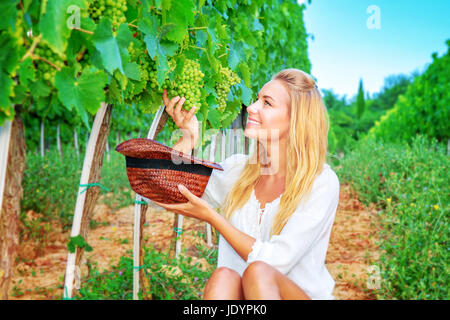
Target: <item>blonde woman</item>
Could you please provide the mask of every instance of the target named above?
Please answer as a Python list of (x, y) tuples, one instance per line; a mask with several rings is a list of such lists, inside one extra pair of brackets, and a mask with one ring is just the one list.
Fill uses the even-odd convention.
[[(252, 155), (238, 154), (229, 157), (220, 163), (225, 171), (213, 170), (203, 196), (198, 198), (183, 186), (178, 186), (189, 202), (181, 204), (170, 205), (156, 203), (168, 210), (208, 222), (220, 233), (217, 269), (213, 272), (204, 289), (204, 299), (334, 299), (332, 292), (335, 284), (325, 265), (326, 252), (339, 198), (339, 181), (334, 171), (325, 163), (328, 145), (327, 140), (329, 125), (327, 111), (313, 78), (303, 71), (296, 69), (285, 69), (274, 76), (258, 93), (258, 99), (246, 108), (249, 115), (244, 135), (256, 140), (256, 150)], [(188, 153), (197, 140), (198, 121), (192, 112), (181, 110), (183, 99), (174, 98), (169, 102), (165, 91), (163, 97), (167, 112), (171, 115), (178, 127), (187, 132), (173, 148)], [(212, 208), (220, 208), (220, 214)]]

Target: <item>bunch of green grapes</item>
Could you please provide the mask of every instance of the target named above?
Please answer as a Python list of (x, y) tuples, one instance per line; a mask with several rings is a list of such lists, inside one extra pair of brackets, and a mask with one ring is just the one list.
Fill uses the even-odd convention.
[(241, 80), (237, 74), (227, 67), (222, 67), (220, 64), (220, 72), (222, 76), (223, 82), (217, 83), (215, 88), (219, 98), (218, 101), (219, 106), (217, 110), (221, 112), (225, 111), (226, 105), (226, 100), (231, 87), (236, 84), (241, 82)]
[(54, 77), (56, 73), (57, 69), (56, 67), (61, 68), (64, 66), (64, 57), (62, 57), (56, 53), (47, 45), (42, 43), (37, 47), (35, 49), (33, 54), (38, 57), (46, 60), (46, 61), (39, 59), (35, 59), (38, 72), (38, 74), (42, 74), (42, 77), (46, 80), (51, 81)]
[(166, 80), (163, 85), (163, 89), (168, 89), (168, 93), (169, 97), (179, 96), (181, 97), (185, 97), (185, 101), (183, 104), (183, 109), (189, 110), (193, 107), (196, 107), (195, 114), (200, 110), (201, 102), (201, 89), (203, 86), (203, 79), (204, 75), (200, 68), (200, 64), (194, 60), (186, 59), (184, 64), (182, 73), (177, 76), (173, 84), (170, 81)]
[(126, 22), (126, 18), (124, 14), (127, 10), (126, 0), (91, 0), (88, 11), (90, 15), (94, 20), (94, 21), (98, 22), (102, 16), (110, 18), (112, 22), (114, 29), (117, 29), (120, 24)]

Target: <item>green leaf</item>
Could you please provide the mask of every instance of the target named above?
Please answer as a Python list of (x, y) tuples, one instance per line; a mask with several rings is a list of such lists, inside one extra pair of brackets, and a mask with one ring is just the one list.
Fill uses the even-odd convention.
[(155, 58), (158, 46), (157, 37), (151, 34), (147, 34), (149, 35), (145, 35), (144, 40), (149, 56), (154, 60)]
[(7, 73), (11, 73), (14, 69), (15, 70), (19, 60), (19, 54), (17, 50), (17, 46), (14, 38), (9, 35), (9, 34), (5, 32), (0, 34), (0, 69), (4, 69)]
[(246, 86), (242, 80), (239, 86), (240, 86), (241, 90), (241, 98), (243, 103), (248, 106), (250, 104), (252, 97), (252, 90), (247, 87)]
[(49, 0), (43, 2), (39, 27), (43, 38), (45, 39), (56, 52), (63, 54), (67, 46), (67, 41), (72, 30), (67, 26), (71, 16), (72, 15), (77, 13), (69, 14), (67, 12), (72, 5), (85, 9), (85, 1), (81, 0)]
[(151, 13), (144, 13), (142, 18), (138, 23), (138, 29), (147, 35), (152, 35), (157, 38), (158, 32), (158, 24), (159, 26), (158, 18), (157, 16)]
[(19, 1), (17, 0), (4, 0), (0, 1), (0, 10), (1, 14), (0, 25), (0, 30), (9, 29), (14, 30), (15, 26), (16, 18), (16, 12), (17, 14), (16, 5), (17, 5)]
[(105, 101), (104, 87), (107, 82), (107, 75), (102, 71), (98, 71), (84, 70), (80, 77), (77, 80), (74, 76), (74, 69), (63, 68), (61, 72), (57, 73), (55, 77), (55, 86), (58, 90), (58, 98), (70, 112), (74, 106), (84, 121), (84, 122), (88, 129), (89, 127), (86, 111), (94, 115), (100, 107), (100, 102)]
[(125, 67), (125, 75), (129, 78), (135, 80), (140, 80), (140, 73), (139, 66), (134, 62), (130, 62), (132, 63), (127, 63)]
[(32, 82), (33, 83), (29, 84), (30, 92), (31, 96), (36, 97), (46, 97), (50, 94), (51, 90), (51, 89), (42, 79), (38, 79), (38, 81)]
[(111, 75), (115, 69), (119, 69), (122, 74), (125, 74), (124, 67), (129, 59), (129, 54), (127, 48), (132, 39), (132, 35), (126, 23), (120, 25), (117, 33), (117, 37), (114, 37), (110, 21), (106, 18), (102, 18), (98, 26), (95, 31), (92, 39), (96, 48), (99, 51), (104, 67)]
[(208, 116), (207, 118), (213, 128), (220, 128), (221, 124), (220, 120), (221, 116), (221, 113), (216, 109), (209, 109)]
[(194, 24), (194, 12), (195, 6), (192, 0), (177, 0), (176, 5), (171, 6), (170, 10), (166, 8), (166, 9), (162, 11), (163, 19), (168, 25), (174, 25), (173, 29), (168, 32), (165, 36), (166, 39), (181, 43), (183, 42), (184, 38), (187, 34), (187, 26)]
[(247, 87), (251, 87), (251, 75), (249, 66), (245, 62), (241, 62), (239, 65), (239, 69), (241, 72), (241, 77), (244, 81), (244, 82)]
[(22, 62), (19, 67), (19, 79), (22, 85), (26, 87), (28, 86), (29, 81), (34, 82), (35, 80), (35, 70), (31, 58), (28, 58)]
[(75, 253), (76, 249), (76, 247), (83, 248), (88, 252), (92, 251), (93, 249), (84, 239), (81, 235), (78, 235), (74, 237), (70, 237), (70, 239), (68, 243), (67, 244), (68, 249), (70, 253)]
[(242, 44), (239, 42), (232, 41), (230, 45), (230, 50), (228, 58), (228, 63), (230, 68), (234, 70), (235, 70), (241, 60), (245, 61), (245, 55), (242, 48)]
[(169, 70), (169, 67), (167, 58), (164, 51), (161, 46), (158, 45), (157, 50), (156, 56), (157, 76), (157, 81), (160, 86), (162, 86), (165, 79), (165, 76)]
[(9, 108), (10, 103), (10, 99), (9, 98), (13, 91), (13, 82), (9, 75), (4, 72), (0, 70), (0, 109), (5, 108)]

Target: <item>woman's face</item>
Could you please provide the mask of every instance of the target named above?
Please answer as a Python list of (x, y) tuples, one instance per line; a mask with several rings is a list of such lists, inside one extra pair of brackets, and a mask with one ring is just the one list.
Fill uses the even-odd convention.
[(265, 84), (258, 94), (258, 100), (247, 107), (248, 117), (244, 133), (245, 136), (261, 141), (273, 141), (273, 140), (286, 138), (288, 134), (290, 123), (290, 98), (287, 90), (279, 80), (272, 80)]

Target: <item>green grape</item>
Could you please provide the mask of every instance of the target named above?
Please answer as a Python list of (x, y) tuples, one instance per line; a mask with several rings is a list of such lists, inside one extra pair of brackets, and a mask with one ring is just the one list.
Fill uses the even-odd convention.
[(122, 23), (126, 23), (125, 11), (127, 11), (126, 0), (115, 0), (117, 1), (109, 0), (106, 1), (102, 0), (91, 0), (89, 6), (88, 12), (97, 24), (101, 17), (106, 17), (110, 19), (115, 30), (117, 30), (118, 26)]
[[(36, 67), (38, 71), (38, 74), (42, 74), (43, 79), (49, 81), (53, 81), (55, 75), (57, 71), (56, 67), (60, 69), (64, 66), (64, 61), (65, 57), (61, 56), (56, 53), (46, 44), (41, 42), (38, 47), (35, 48), (34, 53), (37, 56), (46, 60), (46, 61), (39, 59), (35, 60)], [(47, 61), (53, 64), (54, 65), (50, 65)]]
[(196, 107), (195, 113), (199, 112), (200, 106), (201, 92), (200, 88), (203, 87), (203, 80), (204, 74), (200, 71), (200, 63), (186, 58), (182, 73), (178, 75), (175, 80), (175, 87), (171, 89), (173, 89), (171, 96), (184, 96), (186, 99), (183, 105), (183, 109), (189, 110), (193, 107)]
[(224, 111), (226, 107), (226, 99), (230, 90), (232, 86), (240, 82), (241, 80), (237, 74), (227, 67), (223, 67), (220, 65), (220, 72), (222, 76), (223, 81), (216, 84), (216, 91), (218, 95), (218, 102), (219, 106), (217, 110), (220, 112)]

